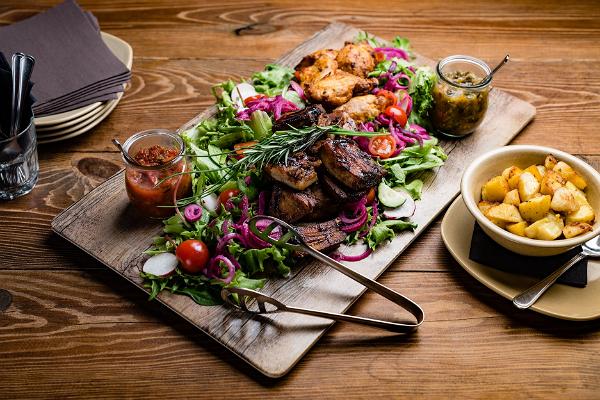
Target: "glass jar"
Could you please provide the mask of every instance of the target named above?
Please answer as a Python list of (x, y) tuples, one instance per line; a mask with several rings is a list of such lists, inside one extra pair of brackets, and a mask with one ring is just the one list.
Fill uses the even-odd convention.
[(479, 59), (462, 55), (455, 55), (442, 59), (436, 66), (437, 81), (433, 89), (434, 104), (431, 113), (431, 121), (436, 131), (443, 135), (451, 137), (461, 137), (471, 134), (483, 121), (487, 110), (491, 78), (485, 79), (491, 71), (488, 65)]
[(142, 165), (135, 165), (124, 159), (126, 165), (125, 182), (129, 200), (139, 212), (147, 217), (162, 219), (174, 214), (175, 197), (179, 199), (188, 196), (191, 192), (191, 175), (184, 173), (190, 171), (191, 165), (185, 154), (185, 144), (178, 134), (163, 129), (155, 129), (141, 132), (135, 134), (125, 141), (123, 147), (127, 154)]

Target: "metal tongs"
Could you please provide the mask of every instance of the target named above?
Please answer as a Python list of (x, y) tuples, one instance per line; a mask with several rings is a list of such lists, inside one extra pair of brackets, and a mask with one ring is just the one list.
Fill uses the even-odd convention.
[[(424, 313), (420, 306), (408, 298), (381, 284), (358, 273), (308, 245), (301, 235), (294, 227), (283, 221), (270, 216), (256, 215), (248, 221), (249, 229), (258, 237), (264, 241), (276, 246), (286, 248), (292, 251), (302, 251), (310, 255), (398, 305), (412, 314), (416, 318), (416, 323), (405, 323), (388, 321), (349, 315), (288, 306), (269, 296), (253, 290), (233, 287), (222, 289), (221, 296), (225, 302), (239, 309), (256, 314), (264, 314), (282, 312), (290, 312), (367, 325), (395, 332), (406, 333), (416, 330), (422, 323), (424, 319)], [(271, 220), (270, 224), (262, 229), (257, 226), (257, 221)], [(252, 298), (257, 303), (251, 303)]]

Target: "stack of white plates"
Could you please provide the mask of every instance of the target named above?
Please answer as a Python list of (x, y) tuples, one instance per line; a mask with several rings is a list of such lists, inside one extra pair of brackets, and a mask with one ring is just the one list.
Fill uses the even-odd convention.
[[(122, 97), (123, 93), (119, 92), (116, 99), (103, 102), (98, 102), (76, 109), (58, 114), (34, 118), (39, 144), (50, 143), (61, 141), (75, 137), (87, 132), (96, 126), (110, 114)], [(126, 42), (112, 35), (102, 32), (102, 39), (119, 60), (125, 64), (127, 68), (131, 70), (133, 58), (133, 51), (130, 45)]]

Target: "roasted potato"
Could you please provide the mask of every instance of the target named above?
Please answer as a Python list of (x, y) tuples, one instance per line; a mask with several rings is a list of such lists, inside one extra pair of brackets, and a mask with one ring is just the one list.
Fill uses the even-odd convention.
[(572, 191), (564, 187), (562, 187), (557, 189), (552, 197), (551, 205), (550, 206), (554, 211), (563, 212), (568, 214), (577, 211), (580, 207), (579, 203), (576, 201)]
[(526, 201), (534, 197), (536, 193), (538, 193), (540, 189), (540, 184), (533, 174), (529, 172), (523, 172), (520, 176), (518, 185), (518, 189), (521, 201)]
[(553, 170), (554, 166), (558, 163), (558, 160), (552, 155), (550, 154), (546, 156), (544, 163), (545, 168), (548, 170)]
[(528, 167), (522, 172), (528, 172), (532, 174), (536, 179), (539, 182), (541, 182), (543, 176), (540, 173), (536, 165), (532, 165)]
[(512, 233), (521, 236), (525, 237), (525, 230), (529, 224), (525, 221), (521, 221), (513, 224), (508, 224), (506, 227), (507, 230)]
[(571, 222), (564, 227), (562, 231), (564, 236), (568, 239), (593, 230), (593, 228), (590, 224), (581, 222)]
[(556, 190), (566, 184), (567, 181), (559, 174), (552, 170), (548, 170), (542, 179), (540, 186), (540, 193), (549, 195), (553, 195)]
[(502, 202), (509, 190), (508, 182), (501, 176), (496, 176), (488, 181), (482, 188), (482, 200), (491, 201)]
[(595, 220), (595, 216), (594, 211), (591, 206), (587, 205), (581, 205), (578, 210), (572, 213), (566, 215), (566, 223), (569, 224), (575, 222), (582, 222), (589, 223)]
[(491, 220), (495, 220), (502, 223), (512, 223), (521, 222), (523, 219), (516, 206), (509, 204), (503, 203), (496, 206), (490, 208), (485, 215)]
[(550, 210), (551, 201), (551, 197), (548, 195), (543, 195), (538, 197), (535, 197), (525, 202), (522, 202), (519, 206), (519, 211), (521, 215), (524, 219), (528, 221), (533, 222), (545, 217)]
[(502, 176), (507, 180), (510, 189), (516, 189), (518, 186), (519, 178), (521, 174), (523, 171), (519, 168), (515, 166), (510, 166), (512, 167), (507, 168), (502, 172)]
[(523, 170), (516, 166), (511, 166), (503, 170), (501, 175), (493, 177), (482, 186), (482, 199), (477, 206), (490, 221), (516, 235), (543, 240), (554, 240), (558, 238), (571, 238), (593, 230), (592, 224), (595, 219), (595, 213), (589, 203), (584, 189), (588, 186), (586, 180), (567, 163), (558, 160), (552, 155), (547, 155), (542, 164), (531, 165)]
[(502, 203), (511, 204), (518, 207), (521, 202), (519, 196), (518, 189), (513, 189), (507, 193)]

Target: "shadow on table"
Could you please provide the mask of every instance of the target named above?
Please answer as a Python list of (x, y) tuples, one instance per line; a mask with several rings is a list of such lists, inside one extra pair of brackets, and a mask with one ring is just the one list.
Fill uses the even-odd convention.
[(455, 261), (449, 256), (451, 265), (449, 265), (450, 277), (456, 284), (457, 286), (462, 287), (465, 291), (478, 300), (506, 317), (516, 324), (535, 329), (541, 332), (561, 338), (580, 339), (589, 334), (596, 333), (600, 328), (600, 320), (584, 321), (577, 321), (563, 320), (551, 317), (529, 310), (519, 310), (508, 300), (493, 292), (484, 285), (472, 277)]

